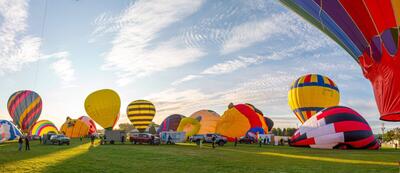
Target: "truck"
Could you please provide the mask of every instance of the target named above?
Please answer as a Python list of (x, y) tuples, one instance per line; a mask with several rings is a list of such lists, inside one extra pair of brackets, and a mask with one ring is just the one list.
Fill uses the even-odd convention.
[(127, 134), (126, 133), (124, 130), (105, 130), (105, 132), (103, 138), (104, 141), (102, 142), (106, 143), (109, 142), (110, 144), (114, 144), (116, 142), (120, 142), (122, 143), (126, 141)]
[(136, 143), (143, 144), (141, 143), (156, 144), (156, 145), (160, 144), (160, 138), (155, 135), (148, 133), (130, 133), (130, 134), (129, 140), (134, 144), (138, 144)]
[(228, 141), (226, 137), (222, 136), (219, 134), (214, 133), (210, 133), (208, 134), (207, 135), (206, 133), (205, 138), (203, 143), (213, 143), (213, 136), (215, 139), (215, 143), (219, 145), (220, 146), (222, 146), (228, 142), (226, 141)]

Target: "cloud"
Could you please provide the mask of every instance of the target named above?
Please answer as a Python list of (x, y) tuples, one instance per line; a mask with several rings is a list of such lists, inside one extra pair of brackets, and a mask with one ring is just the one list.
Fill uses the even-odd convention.
[[(205, 54), (201, 49), (195, 48), (187, 48), (180, 40), (173, 37), (161, 40), (157, 40), (160, 32), (172, 24), (185, 18), (196, 12), (201, 5), (203, 1), (186, 1), (182, 0), (170, 1), (144, 1), (138, 1), (132, 4), (117, 17), (113, 17), (112, 24), (119, 26), (111, 30), (116, 30), (115, 36), (111, 42), (112, 46), (109, 51), (105, 53), (105, 63), (101, 69), (114, 71), (118, 78), (118, 85), (125, 85), (133, 81), (133, 79), (150, 75), (167, 69), (181, 66), (185, 64), (193, 62), (197, 60)], [(103, 16), (100, 16), (97, 21), (102, 29), (109, 25), (110, 21)], [(98, 30), (95, 30), (96, 33), (103, 33)], [(100, 24), (105, 23), (105, 25)]]
[(172, 85), (177, 85), (182, 83), (188, 81), (203, 77), (202, 75), (188, 75), (184, 77), (184, 78), (177, 80), (172, 83)]
[(40, 52), (39, 51), (41, 43), (41, 39), (40, 38), (28, 35), (25, 34), (27, 28), (28, 8), (28, 2), (23, 0), (16, 0), (14, 1), (0, 1), (0, 16), (3, 19), (0, 28), (0, 75), (7, 73), (15, 72), (21, 70), (22, 66), (26, 64), (34, 62), (38, 60), (40, 56)]
[(59, 59), (53, 63), (52, 63), (51, 67), (55, 72), (56, 75), (62, 80), (64, 84), (70, 84), (74, 79), (75, 81), (75, 72), (73, 68), (72, 69), (72, 64), (70, 60), (67, 58), (61, 58)]
[(204, 70), (201, 74), (221, 74), (230, 73), (239, 69), (244, 68), (245, 68), (250, 65), (259, 63), (261, 62), (263, 58), (258, 56), (254, 57), (245, 57), (239, 56), (238, 58), (233, 60), (229, 60), (225, 62), (213, 65), (213, 66)]

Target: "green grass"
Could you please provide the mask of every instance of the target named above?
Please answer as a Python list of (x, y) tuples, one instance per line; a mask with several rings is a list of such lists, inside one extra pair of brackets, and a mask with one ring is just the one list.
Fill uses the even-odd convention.
[(249, 145), (243, 144), (235, 147), (231, 144), (213, 149), (209, 145), (205, 145), (201, 148), (191, 144), (150, 146), (151, 145), (133, 145), (129, 144), (121, 145), (100, 145), (92, 146), (88, 143), (82, 143), (78, 140), (73, 140), (71, 146), (45, 145), (41, 145), (36, 141), (32, 142), (31, 147), (31, 151), (25, 151), (17, 152), (17, 143), (12, 143), (0, 144), (0, 172), (114, 172), (155, 172), (159, 173), (166, 172), (205, 172), (209, 173), (218, 172), (237, 172), (241, 173), (246, 172), (323, 172), (349, 172), (353, 173), (358, 172), (362, 173), (371, 172), (391, 172), (396, 173), (400, 171), (398, 164), (400, 160), (400, 152), (392, 149), (382, 149), (378, 151), (358, 150), (325, 150), (305, 148), (297, 148), (282, 146), (264, 146), (260, 148), (256, 145)]

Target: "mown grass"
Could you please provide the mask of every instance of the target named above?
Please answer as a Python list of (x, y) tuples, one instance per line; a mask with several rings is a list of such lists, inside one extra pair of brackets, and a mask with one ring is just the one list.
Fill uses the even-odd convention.
[(296, 148), (284, 146), (268, 146), (258, 147), (258, 145), (249, 145), (243, 144), (236, 147), (231, 144), (213, 149), (208, 144), (200, 148), (192, 144), (164, 145), (157, 146), (143, 145), (133, 145), (129, 144), (121, 145), (97, 145), (91, 146), (90, 143), (83, 143), (78, 140), (73, 140), (71, 146), (45, 145), (41, 145), (36, 141), (32, 142), (31, 151), (25, 151), (17, 152), (17, 143), (12, 143), (0, 144), (0, 172), (114, 172), (155, 172), (160, 173), (167, 172), (171, 173), (176, 172), (241, 172), (325, 172), (358, 172), (362, 173), (369, 172), (399, 172), (400, 151), (389, 149), (383, 149), (378, 151), (358, 150), (324, 150), (305, 148)]

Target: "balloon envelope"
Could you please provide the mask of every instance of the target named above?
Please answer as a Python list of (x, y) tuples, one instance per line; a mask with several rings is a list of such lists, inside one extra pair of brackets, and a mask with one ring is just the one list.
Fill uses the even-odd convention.
[(324, 109), (309, 119), (303, 124), (300, 127), (291, 138), (290, 143), (293, 146), (317, 148), (321, 148), (330, 149), (340, 147), (363, 149), (379, 149), (379, 142), (375, 138), (370, 127), (365, 119), (355, 111), (350, 108), (339, 106)]
[(196, 119), (188, 117), (186, 117), (181, 120), (179, 125), (177, 129), (177, 132), (186, 132), (186, 137), (189, 137), (194, 135), (197, 134), (200, 128), (200, 122)]
[(114, 91), (109, 89), (101, 89), (103, 90), (99, 90), (92, 93), (88, 96), (87, 97), (85, 101), (85, 109), (87, 114), (97, 123), (105, 129), (112, 129), (118, 120), (119, 116), (120, 108), (121, 103), (119, 95)]
[(2, 143), (9, 140), (13, 140), (17, 138), (18, 136), (22, 136), (22, 134), (19, 130), (12, 122), (5, 120), (0, 120), (0, 143)]
[(220, 118), (219, 114), (211, 110), (202, 110), (195, 112), (189, 117), (196, 119), (200, 122), (200, 128), (197, 134), (204, 134), (211, 133), (215, 133), (215, 131), (217, 124), (220, 119)]
[(52, 132), (56, 134), (58, 134), (58, 130), (57, 128), (51, 121), (47, 120), (41, 120), (37, 122), (31, 127), (29, 134), (33, 136), (41, 136), (50, 132)]
[(137, 129), (141, 132), (144, 132), (149, 125), (152, 121), (156, 112), (156, 110), (154, 104), (149, 101), (145, 100), (137, 100), (130, 103), (127, 108), (127, 114), (128, 118), (133, 125)]
[(364, 76), (370, 80), (373, 88), (376, 102), (381, 115), (380, 119), (387, 121), (400, 121), (400, 90), (400, 54), (398, 53), (400, 17), (400, 2), (396, 0), (326, 0), (279, 0), (284, 4), (330, 37), (349, 53), (357, 62), (361, 66)]
[(161, 123), (159, 128), (157, 129), (157, 133), (159, 133), (165, 131), (176, 131), (178, 127), (180, 122), (185, 116), (178, 114), (173, 114), (164, 119), (162, 123)]
[(87, 126), (89, 126), (89, 134), (91, 134), (96, 133), (97, 129), (94, 121), (90, 118), (86, 116), (82, 116), (79, 118), (78, 119), (86, 123)]
[(297, 79), (292, 85), (289, 91), (288, 96), (288, 103), (290, 107), (302, 124), (308, 119), (319, 111), (325, 108), (338, 105), (340, 98), (339, 90), (335, 83), (330, 79), (328, 77), (317, 74), (307, 74)]
[(60, 131), (65, 135), (71, 138), (85, 137), (86, 136), (89, 134), (89, 127), (84, 121), (77, 119), (72, 119), (68, 117), (65, 123), (61, 126)]
[(40, 115), (42, 110), (42, 100), (41, 98), (36, 92), (28, 90), (21, 90), (23, 91), (18, 91), (11, 95), (8, 101), (7, 105), (8, 111), (13, 120), (13, 121), (22, 131), (27, 132), (35, 122), (36, 122)]

